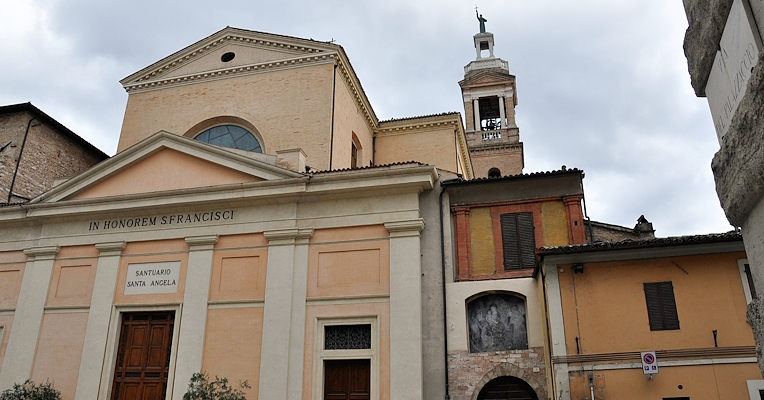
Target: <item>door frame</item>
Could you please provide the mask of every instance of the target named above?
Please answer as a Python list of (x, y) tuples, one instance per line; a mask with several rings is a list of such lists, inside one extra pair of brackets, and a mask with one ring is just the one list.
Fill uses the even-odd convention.
[(147, 312), (161, 312), (174, 311), (173, 331), (168, 376), (166, 398), (171, 400), (173, 392), (174, 377), (177, 354), (177, 346), (179, 335), (180, 323), (182, 308), (182, 303), (172, 303), (168, 304), (144, 305), (113, 305), (110, 320), (104, 361), (102, 369), (101, 380), (98, 397), (99, 400), (110, 400), (116, 365), (116, 361), (119, 344), (119, 336), (122, 323), (122, 317), (124, 313)]
[[(312, 399), (317, 400), (324, 400), (324, 360), (339, 360), (366, 359), (370, 360), (370, 399), (379, 400), (379, 355), (380, 351), (379, 340), (379, 315), (374, 315), (365, 316), (316, 318), (314, 325), (314, 343)], [(325, 327), (333, 325), (371, 325), (371, 349), (345, 350), (324, 350)]]

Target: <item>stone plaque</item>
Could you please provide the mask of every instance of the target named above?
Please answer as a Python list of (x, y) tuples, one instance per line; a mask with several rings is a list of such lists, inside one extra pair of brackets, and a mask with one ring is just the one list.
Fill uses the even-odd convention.
[(129, 264), (128, 267), (124, 291), (124, 295), (147, 294), (154, 294), (177, 293), (180, 269), (180, 261), (162, 262), (151, 263)]
[(745, 92), (747, 83), (751, 75), (752, 68), (756, 65), (759, 52), (762, 47), (760, 37), (750, 9), (747, 0), (734, 0), (720, 43), (720, 49), (717, 53), (705, 91), (711, 111), (718, 139), (721, 143), (722, 137), (726, 134), (731, 120)]

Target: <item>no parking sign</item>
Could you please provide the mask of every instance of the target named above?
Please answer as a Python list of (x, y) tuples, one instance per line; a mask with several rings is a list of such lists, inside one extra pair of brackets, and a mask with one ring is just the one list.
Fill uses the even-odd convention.
[(643, 371), (644, 374), (654, 374), (658, 373), (657, 359), (654, 351), (650, 352), (641, 352), (641, 356)]

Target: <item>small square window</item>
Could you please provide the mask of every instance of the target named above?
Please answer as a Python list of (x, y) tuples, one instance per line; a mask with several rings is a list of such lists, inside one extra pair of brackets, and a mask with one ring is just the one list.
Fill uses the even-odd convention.
[(651, 331), (669, 330), (679, 330), (679, 324), (672, 282), (644, 283), (644, 288), (646, 299), (649, 323)]

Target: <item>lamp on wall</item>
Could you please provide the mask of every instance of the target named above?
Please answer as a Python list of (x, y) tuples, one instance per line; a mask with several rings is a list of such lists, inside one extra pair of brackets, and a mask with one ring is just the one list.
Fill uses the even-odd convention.
[(573, 270), (574, 274), (581, 273), (585, 272), (584, 271), (584, 267), (583, 263), (575, 263), (573, 266)]

